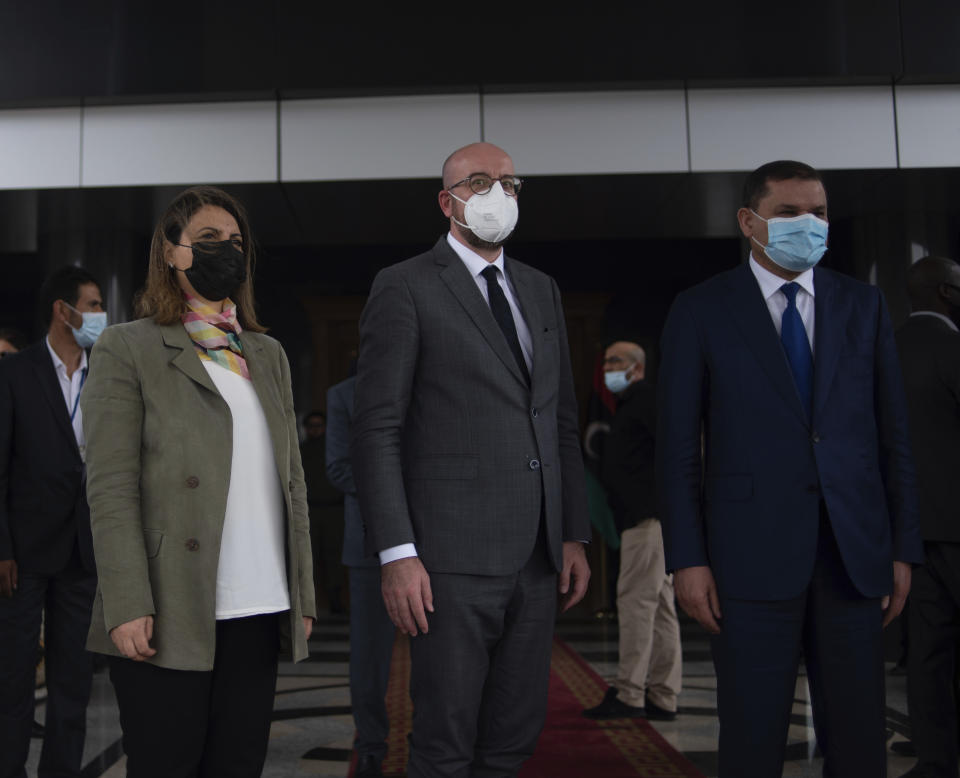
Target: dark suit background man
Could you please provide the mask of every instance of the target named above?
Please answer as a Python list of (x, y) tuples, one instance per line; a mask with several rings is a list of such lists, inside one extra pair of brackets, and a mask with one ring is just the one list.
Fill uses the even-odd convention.
[(656, 387), (646, 380), (646, 353), (636, 342), (616, 341), (604, 351), (604, 375), (606, 386), (617, 398), (617, 408), (604, 443), (601, 461), (601, 478), (621, 536), (620, 569), (617, 584), (617, 607), (619, 627), (619, 655), (617, 676), (600, 704), (583, 712), (585, 717), (599, 720), (638, 717), (663, 720), (675, 719), (682, 678), (682, 654), (672, 575), (666, 574), (661, 526), (657, 513), (655, 483)]
[(658, 402), (658, 475), (668, 570), (674, 570), (679, 604), (711, 632), (718, 687), (720, 776), (769, 778), (781, 774), (801, 648), (805, 659), (817, 737), (825, 758), (825, 776), (882, 776), (886, 775), (882, 626), (898, 614), (909, 589), (911, 564), (923, 560), (916, 513), (915, 479), (906, 422), (906, 405), (889, 316), (879, 289), (814, 266), (826, 249), (827, 198), (819, 174), (805, 164), (783, 160), (763, 166), (748, 176), (737, 220), (752, 249), (750, 262), (678, 295), (663, 332)]
[(341, 614), (345, 611), (342, 599), (343, 568), (340, 560), (344, 539), (344, 492), (329, 480), (327, 472), (326, 453), (327, 417), (322, 411), (312, 411), (304, 417), (305, 438), (300, 446), (301, 459), (306, 483), (309, 512), (315, 588), (318, 596), (323, 592), (331, 614)]
[(357, 731), (355, 746), (357, 753), (356, 778), (375, 778), (382, 775), (381, 764), (386, 754), (389, 720), (385, 701), (395, 635), (395, 627), (386, 611), (380, 588), (380, 566), (378, 558), (366, 549), (363, 524), (350, 457), (356, 377), (352, 376), (327, 389), (326, 471), (329, 482), (344, 493), (344, 521), (342, 562), (348, 568), (350, 600), (350, 686), (352, 711)]
[(582, 543), (590, 534), (568, 343), (558, 289), (551, 278), (502, 254), (502, 246), (516, 223), (519, 182), (507, 152), (482, 142), (455, 151), (445, 162), (439, 204), (451, 230), (430, 251), (378, 273), (361, 320), (353, 464), (369, 546), (380, 553), (384, 601), (394, 623), (411, 636), (413, 719), (409, 776), (512, 776), (533, 751), (546, 714), (546, 695), (558, 586), (565, 609), (583, 598), (589, 574)]
[(921, 528), (925, 549), (925, 564), (914, 571), (910, 600), (908, 671), (908, 698), (913, 742), (917, 750), (918, 764), (905, 775), (915, 778), (955, 778), (958, 774), (958, 752), (955, 673), (957, 652), (960, 647), (960, 507), (955, 486), (960, 470), (960, 312), (960, 265), (950, 259), (927, 256), (913, 265), (908, 276), (908, 289), (913, 313), (896, 334), (909, 410), (910, 428), (917, 471)]
[(59, 269), (46, 280), (40, 292), (39, 311), (48, 331), (44, 340), (0, 361), (0, 777), (23, 777), (34, 713), (35, 664), (42, 617), (45, 625), (46, 680), (48, 691), (45, 733), (38, 776), (80, 776), (92, 671), (91, 655), (84, 650), (96, 581), (84, 480), (83, 437), (78, 399), (86, 376), (87, 352), (107, 321), (97, 280), (81, 268), (71, 266)]

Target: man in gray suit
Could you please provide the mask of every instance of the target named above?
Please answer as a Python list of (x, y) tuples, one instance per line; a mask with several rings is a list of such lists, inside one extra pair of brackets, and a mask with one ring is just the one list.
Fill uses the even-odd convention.
[(379, 563), (375, 555), (365, 550), (364, 531), (350, 458), (350, 447), (356, 377), (352, 376), (330, 388), (327, 393), (326, 474), (330, 482), (344, 493), (344, 534), (342, 560), (349, 570), (350, 612), (350, 681), (351, 705), (357, 733), (355, 744), (357, 755), (355, 778), (377, 778), (382, 775), (381, 764), (387, 752), (389, 721), (385, 702), (395, 633), (395, 628), (387, 613), (381, 596)]
[(380, 554), (383, 597), (394, 624), (411, 636), (413, 720), (408, 771), (410, 778), (449, 776), (513, 776), (533, 751), (545, 717), (550, 655), (558, 589), (564, 611), (583, 598), (590, 573), (582, 545), (590, 533), (569, 352), (559, 292), (552, 278), (504, 256), (502, 248), (517, 221), (520, 183), (508, 154), (494, 145), (479, 142), (455, 151), (444, 163), (439, 205), (450, 227), (430, 251), (379, 272), (361, 320), (353, 453), (354, 470), (369, 546)]

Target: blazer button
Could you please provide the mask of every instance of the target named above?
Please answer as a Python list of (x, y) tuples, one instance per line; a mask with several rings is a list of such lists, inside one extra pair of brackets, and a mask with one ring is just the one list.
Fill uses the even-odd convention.
[(198, 487), (200, 482), (198, 477), (194, 476), (191, 476), (186, 479), (185, 483), (188, 488), (194, 489)]
[(812, 431), (811, 439), (813, 443), (819, 443), (821, 439), (819, 435), (815, 430), (813, 433)]
[(292, 492), (294, 488), (294, 484), (292, 480), (288, 482), (288, 490)]
[(529, 461), (529, 468), (534, 471), (540, 469), (541, 465), (538, 459), (533, 459)]
[(538, 408), (534, 407), (531, 412), (533, 417), (537, 418), (539, 414)]
[(192, 552), (198, 550), (200, 545), (197, 539), (191, 538), (186, 541), (185, 546), (187, 550)]

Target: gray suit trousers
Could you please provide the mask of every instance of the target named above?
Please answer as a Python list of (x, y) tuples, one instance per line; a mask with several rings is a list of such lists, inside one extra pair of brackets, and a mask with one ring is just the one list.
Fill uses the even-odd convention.
[(414, 706), (413, 731), (410, 740), (409, 778), (499, 778), (516, 775), (525, 760), (532, 755), (546, 715), (552, 637), (557, 604), (557, 574), (549, 558), (542, 531), (527, 565), (514, 574), (498, 576), (432, 573), (430, 577), (435, 612), (428, 615), (429, 632), (411, 639), (411, 694)]

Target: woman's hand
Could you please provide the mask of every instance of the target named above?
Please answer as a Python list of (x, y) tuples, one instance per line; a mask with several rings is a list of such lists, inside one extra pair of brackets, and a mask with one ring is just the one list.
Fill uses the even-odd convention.
[(156, 650), (150, 646), (149, 642), (152, 638), (154, 621), (153, 616), (143, 616), (115, 627), (109, 633), (112, 641), (120, 652), (127, 658), (137, 661), (141, 661), (156, 654)]
[(303, 621), (305, 637), (308, 641), (312, 632), (314, 621), (311, 617), (302, 617)]

